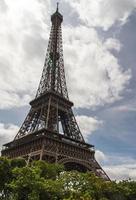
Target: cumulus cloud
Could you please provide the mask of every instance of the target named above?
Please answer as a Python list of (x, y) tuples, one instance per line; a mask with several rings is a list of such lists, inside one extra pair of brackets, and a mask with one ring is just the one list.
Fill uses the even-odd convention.
[(85, 139), (88, 140), (89, 136), (101, 126), (102, 126), (103, 122), (100, 120), (98, 120), (95, 116), (95, 118), (82, 115), (80, 116), (76, 116), (76, 119), (78, 123), (82, 133)]
[(103, 168), (111, 179), (112, 180), (116, 180), (118, 181), (127, 179), (126, 180), (130, 179), (135, 180), (136, 180), (136, 160), (130, 157), (124, 155), (120, 156), (115, 154), (113, 155), (106, 154), (103, 152), (99, 150), (96, 150), (95, 156), (97, 161), (101, 164)]
[[(30, 0), (29, 2), (25, 0), (21, 1), (16, 0), (12, 2), (9, 0), (6, 1), (8, 8), (7, 12), (0, 13), (0, 27), (1, 25), (0, 34), (0, 44), (1, 42), (0, 51), (0, 94), (1, 92), (0, 108), (8, 108), (16, 106), (21, 106), (26, 104), (33, 96), (39, 81), (44, 59), (43, 55), (44, 50), (48, 36), (49, 28), (48, 24), (49, 20), (49, 14), (47, 9), (44, 8), (49, 5), (49, 1), (46, 1), (46, 4), (41, 4), (38, 0), (32, 1)], [(45, 10), (44, 16), (43, 14), (43, 10)]]
[(113, 50), (120, 51), (121, 47), (121, 45), (119, 41), (117, 39), (113, 38), (109, 38), (105, 41), (105, 45), (106, 49)]
[(109, 0), (92, 0), (94, 1), (86, 0), (87, 1), (81, 0), (75, 0), (69, 1), (67, 0), (70, 4), (77, 12), (79, 16), (80, 20), (88, 26), (99, 27), (104, 28), (102, 29), (107, 30), (117, 22), (121, 23), (119, 24), (123, 24), (127, 21), (128, 17), (130, 14), (135, 8), (136, 4), (136, 0)]
[(0, 11), (1, 13), (5, 13), (8, 9), (8, 7), (5, 1), (6, 0), (1, 0), (0, 3)]
[(1, 149), (2, 145), (13, 140), (13, 139), (17, 133), (17, 132), (19, 129), (19, 127), (13, 124), (8, 124), (0, 123), (0, 147)]
[(66, 66), (66, 71), (68, 75), (68, 85), (71, 99), (75, 102), (75, 107), (84, 107), (88, 108), (97, 106), (98, 105), (103, 105), (107, 103), (111, 103), (121, 98), (121, 94), (124, 89), (129, 82), (131, 75), (130, 70), (124, 71), (122, 66), (119, 65), (118, 60), (110, 51), (112, 49), (119, 51), (121, 46), (119, 41), (114, 39), (110, 38), (104, 41), (98, 36), (97, 32), (94, 28), (90, 28), (83, 26), (79, 26), (74, 28), (69, 27), (65, 27), (64, 32), (64, 41), (65, 41), (64, 45), (66, 56), (65, 62)]
[(136, 104), (134, 100), (134, 102), (132, 101), (127, 104), (123, 104), (118, 106), (116, 106), (110, 109), (113, 111), (116, 112), (128, 112), (126, 113), (131, 112), (136, 112)]
[(102, 151), (98, 150), (96, 150), (95, 153), (96, 160), (101, 163), (102, 162), (103, 162), (107, 161), (107, 157)]
[(126, 180), (130, 179), (132, 180), (136, 180), (136, 161), (134, 165), (133, 163), (131, 164), (132, 163), (128, 164), (112, 165), (109, 164), (109, 166), (105, 166), (104, 169), (112, 180), (123, 180), (127, 179)]

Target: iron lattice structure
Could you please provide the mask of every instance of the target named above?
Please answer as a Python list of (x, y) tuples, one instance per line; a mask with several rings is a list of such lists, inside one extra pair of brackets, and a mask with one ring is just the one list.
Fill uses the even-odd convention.
[[(38, 159), (45, 160), (49, 162), (56, 162), (64, 164), (67, 170), (75, 169), (81, 171), (87, 171), (85, 170), (93, 171), (96, 175), (101, 176), (107, 180), (110, 180), (106, 174), (95, 159), (94, 155), (95, 153), (94, 146), (86, 143), (82, 135), (72, 110), (73, 103), (69, 100), (65, 77), (63, 56), (62, 39), (61, 24), (63, 20), (63, 16), (58, 12), (58, 6), (56, 12), (51, 16), (51, 20), (52, 24), (46, 57), (41, 79), (36, 95), (34, 100), (30, 102), (31, 108), (25, 120), (13, 141), (4, 145), (4, 149), (2, 151), (2, 155), (12, 158), (20, 156), (27, 158), (28, 162), (32, 159)], [(60, 125), (64, 134), (60, 134)]]

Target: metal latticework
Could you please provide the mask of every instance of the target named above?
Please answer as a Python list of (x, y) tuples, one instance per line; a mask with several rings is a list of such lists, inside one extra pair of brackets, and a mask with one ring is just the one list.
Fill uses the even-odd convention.
[(44, 160), (51, 163), (60, 163), (64, 165), (66, 170), (77, 170), (83, 172), (90, 171), (94, 172), (98, 176), (103, 177), (106, 181), (110, 179), (95, 159), (94, 155), (95, 153), (94, 146), (85, 142), (77, 123), (74, 115), (72, 109), (73, 103), (69, 101), (65, 78), (63, 56), (62, 42), (61, 25), (63, 19), (62, 15), (58, 11), (58, 7), (56, 11), (51, 17), (52, 25), (46, 57), (42, 75), (38, 89), (34, 100), (30, 102), (31, 108), (25, 120), (13, 141), (3, 145), (2, 155), (10, 158), (23, 157), (29, 162), (32, 160)]
[(64, 69), (63, 53), (62, 42), (62, 38), (61, 23), (63, 19), (62, 15), (57, 11), (56, 12), (51, 18), (52, 22), (52, 24), (49, 41), (47, 51), (45, 62), (41, 79), (38, 90), (36, 96), (36, 98), (40, 96), (46, 92), (51, 90), (56, 92), (58, 93), (65, 98), (68, 99), (68, 94), (66, 84)]
[(48, 93), (48, 96), (42, 100), (38, 98), (38, 105), (40, 100), (40, 106), (37, 106), (37, 101), (35, 104), (35, 99), (32, 103), (32, 106), (27, 116), (18, 133), (15, 138), (15, 140), (25, 136), (28, 134), (32, 133), (41, 129), (45, 128), (57, 134), (59, 134), (60, 130), (60, 125), (61, 123), (62, 130), (65, 136), (75, 140), (84, 142), (83, 136), (82, 135), (75, 118), (72, 110), (70, 102), (65, 100), (64, 99), (60, 100), (53, 94), (55, 93)]

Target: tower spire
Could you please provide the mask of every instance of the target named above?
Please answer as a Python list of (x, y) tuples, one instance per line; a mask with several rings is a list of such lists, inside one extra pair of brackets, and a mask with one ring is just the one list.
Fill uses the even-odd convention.
[(57, 2), (57, 5), (56, 12), (60, 11), (59, 10), (59, 2)]
[(65, 77), (64, 68), (63, 54), (62, 41), (61, 24), (63, 20), (63, 16), (58, 12), (58, 2), (57, 4), (57, 8), (56, 12), (52, 15), (51, 16), (51, 20), (52, 24), (51, 29), (49, 41), (47, 51), (44, 67), (43, 72), (39, 86), (36, 96), (37, 97), (38, 97), (49, 91), (53, 91), (63, 96), (63, 97), (68, 99), (68, 95)]

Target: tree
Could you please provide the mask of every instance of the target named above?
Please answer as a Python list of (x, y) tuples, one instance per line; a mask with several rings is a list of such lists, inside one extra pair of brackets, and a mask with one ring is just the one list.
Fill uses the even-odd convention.
[[(10, 190), (11, 188), (12, 193), (12, 197), (16, 200), (46, 200), (44, 199), (52, 200), (61, 199), (62, 193), (62, 185), (60, 181), (56, 179), (54, 179), (54, 175), (55, 173), (54, 171), (52, 178), (50, 177), (49, 179), (49, 176), (52, 175), (52, 173), (48, 175), (48, 171), (46, 171), (46, 166), (45, 164), (45, 168), (43, 167), (45, 163), (41, 162), (40, 163), (40, 168), (39, 166), (39, 162), (37, 162), (37, 166), (30, 166), (19, 168), (14, 168), (12, 172), (13, 176), (12, 182), (9, 185)], [(55, 165), (54, 168), (54, 170), (58, 172), (56, 169)], [(43, 172), (45, 173), (45, 170), (47, 174), (42, 174)], [(41, 163), (42, 163), (42, 171), (41, 168)], [(48, 177), (48, 178), (45, 178), (45, 176)]]
[(122, 190), (124, 195), (126, 199), (131, 200), (132, 200), (136, 199), (136, 181), (126, 180), (124, 181), (122, 181), (118, 183), (118, 185), (121, 189)]
[(13, 174), (13, 178), (10, 184), (8, 185), (12, 192), (12, 196), (14, 199), (21, 200), (37, 200), (39, 199), (39, 195), (42, 190), (44, 190), (44, 184), (45, 180), (44, 179), (40, 177), (40, 170), (35, 168), (25, 167), (21, 167), (23, 168), (14, 168), (12, 172)]
[(33, 167), (38, 167), (41, 171), (41, 177), (45, 178), (46, 179), (51, 179), (55, 180), (56, 178), (57, 177), (58, 177), (61, 172), (64, 171), (64, 166), (59, 164), (51, 164), (47, 163), (44, 161), (34, 161), (32, 164)]
[(86, 200), (90, 199), (94, 200), (97, 199), (96, 196), (99, 192), (99, 184), (96, 188), (97, 181), (98, 182), (97, 178), (94, 174), (86, 173), (80, 173), (76, 171), (72, 171), (74, 172), (65, 172), (60, 175), (59, 179), (63, 182), (63, 187), (64, 193), (65, 198), (70, 199), (86, 199)]
[(11, 169), (10, 160), (8, 160), (8, 159), (4, 157), (0, 157), (0, 195), (1, 193), (0, 198), (0, 199), (4, 200), (3, 199), (8, 197), (9, 191), (8, 186), (7, 188), (7, 184), (11, 181), (12, 174), (11, 173)]
[(101, 178), (96, 176), (92, 173), (86, 172), (88, 173), (80, 173), (76, 171), (72, 171), (68, 172), (64, 171), (64, 167), (62, 165), (54, 164), (49, 164), (43, 161), (35, 161), (28, 166), (26, 166), (25, 160), (21, 158), (14, 159), (10, 160), (6, 158), (0, 157), (0, 195), (1, 193), (0, 199), (3, 200), (46, 200), (44, 199), (53, 200), (132, 200), (136, 199), (136, 182), (130, 180), (117, 183), (113, 181), (106, 182)]
[(19, 167), (20, 168), (26, 166), (26, 162), (25, 159), (24, 159), (20, 157), (20, 158), (11, 159), (11, 166), (12, 168)]

